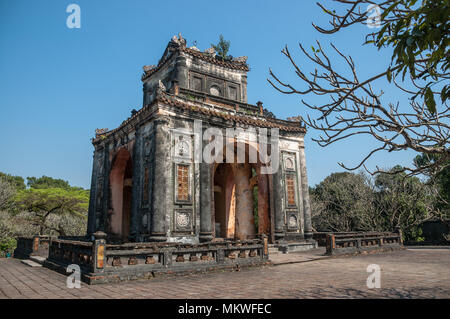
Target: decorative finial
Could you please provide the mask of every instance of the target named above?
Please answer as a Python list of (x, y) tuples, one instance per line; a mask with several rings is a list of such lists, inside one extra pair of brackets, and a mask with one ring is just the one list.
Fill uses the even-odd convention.
[(104, 135), (107, 131), (108, 133), (108, 128), (104, 128), (100, 129), (96, 128), (98, 129), (95, 129), (95, 134), (96, 138), (97, 138)]
[(207, 49), (203, 52), (209, 55), (215, 55), (216, 50), (212, 47), (211, 47)]

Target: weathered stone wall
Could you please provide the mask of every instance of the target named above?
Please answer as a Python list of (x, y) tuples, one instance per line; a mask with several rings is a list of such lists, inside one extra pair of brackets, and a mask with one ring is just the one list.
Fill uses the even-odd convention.
[[(195, 161), (194, 148), (194, 120), (201, 120), (204, 132), (209, 126), (219, 128), (225, 137), (227, 128), (240, 128), (244, 130), (256, 126), (247, 121), (231, 120), (232, 116), (243, 116), (248, 119), (265, 121), (262, 106), (247, 105), (247, 68), (226, 67), (216, 61), (210, 62), (185, 49), (181, 50), (171, 41), (158, 66), (147, 77), (143, 77), (144, 107), (110, 133), (96, 137), (89, 209), (88, 234), (90, 235), (99, 230), (107, 232), (112, 238), (135, 241), (168, 241), (194, 243), (212, 240), (215, 233), (214, 164)], [(241, 238), (252, 238), (259, 234), (270, 234), (270, 239), (301, 239), (310, 234), (311, 226), (309, 199), (302, 130), (281, 132), (280, 144), (273, 150), (279, 154), (279, 170), (273, 175), (261, 174), (261, 163), (233, 164), (235, 218), (229, 217), (222, 232)], [(182, 110), (160, 98), (170, 91), (174, 96), (195, 102), (207, 111), (202, 113)], [(238, 140), (244, 142), (249, 149), (260, 151), (261, 145), (254, 139), (239, 135), (230, 138), (225, 142), (233, 145)], [(253, 189), (258, 186), (258, 228), (255, 227), (253, 212)], [(214, 116), (215, 110), (219, 110), (227, 116)], [(120, 152), (127, 154), (120, 165)], [(252, 170), (256, 171), (256, 177), (252, 178)], [(204, 147), (210, 141), (202, 141)], [(127, 230), (122, 229), (125, 222)]]

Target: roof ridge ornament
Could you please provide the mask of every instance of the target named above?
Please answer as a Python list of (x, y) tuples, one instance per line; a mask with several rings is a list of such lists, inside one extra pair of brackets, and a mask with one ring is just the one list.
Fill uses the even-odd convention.
[(108, 131), (108, 128), (104, 128), (98, 129), (99, 128), (95, 129), (95, 138), (102, 137), (104, 137), (105, 133), (109, 132)]
[(171, 41), (172, 42), (180, 46), (185, 47), (186, 47), (187, 43), (186, 39), (183, 38), (180, 32), (178, 35), (178, 38), (175, 34), (172, 38)]
[(215, 51), (214, 47), (211, 46), (210, 48), (204, 50), (204, 53), (208, 55), (214, 56), (216, 53), (216, 49)]
[(146, 73), (154, 69), (155, 67), (156, 69), (156, 65), (144, 65), (143, 68), (144, 72)]
[(233, 58), (233, 62), (243, 63), (247, 63), (248, 57), (249, 56), (239, 56), (241, 57), (237, 57)]

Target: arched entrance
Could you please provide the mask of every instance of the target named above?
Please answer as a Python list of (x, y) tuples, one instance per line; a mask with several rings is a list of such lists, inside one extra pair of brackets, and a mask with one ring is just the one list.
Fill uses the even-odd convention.
[(110, 175), (111, 201), (112, 211), (110, 217), (109, 229), (111, 233), (121, 239), (126, 241), (130, 233), (130, 221), (132, 192), (132, 162), (130, 154), (127, 149), (121, 148), (117, 153), (114, 159)]
[(255, 238), (257, 235), (266, 234), (270, 238), (269, 191), (267, 175), (260, 174), (260, 163), (249, 163), (248, 151), (250, 146), (246, 143), (246, 158), (244, 163), (221, 163), (215, 164), (213, 173), (215, 238), (234, 238), (242, 240)]

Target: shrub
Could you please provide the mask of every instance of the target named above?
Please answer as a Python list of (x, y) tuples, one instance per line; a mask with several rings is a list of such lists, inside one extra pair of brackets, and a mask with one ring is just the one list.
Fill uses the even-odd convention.
[(5, 237), (7, 238), (0, 239), (0, 257), (7, 257), (5, 256), (9, 253), (11, 256), (13, 252), (17, 245), (17, 242), (15, 238), (9, 237)]

